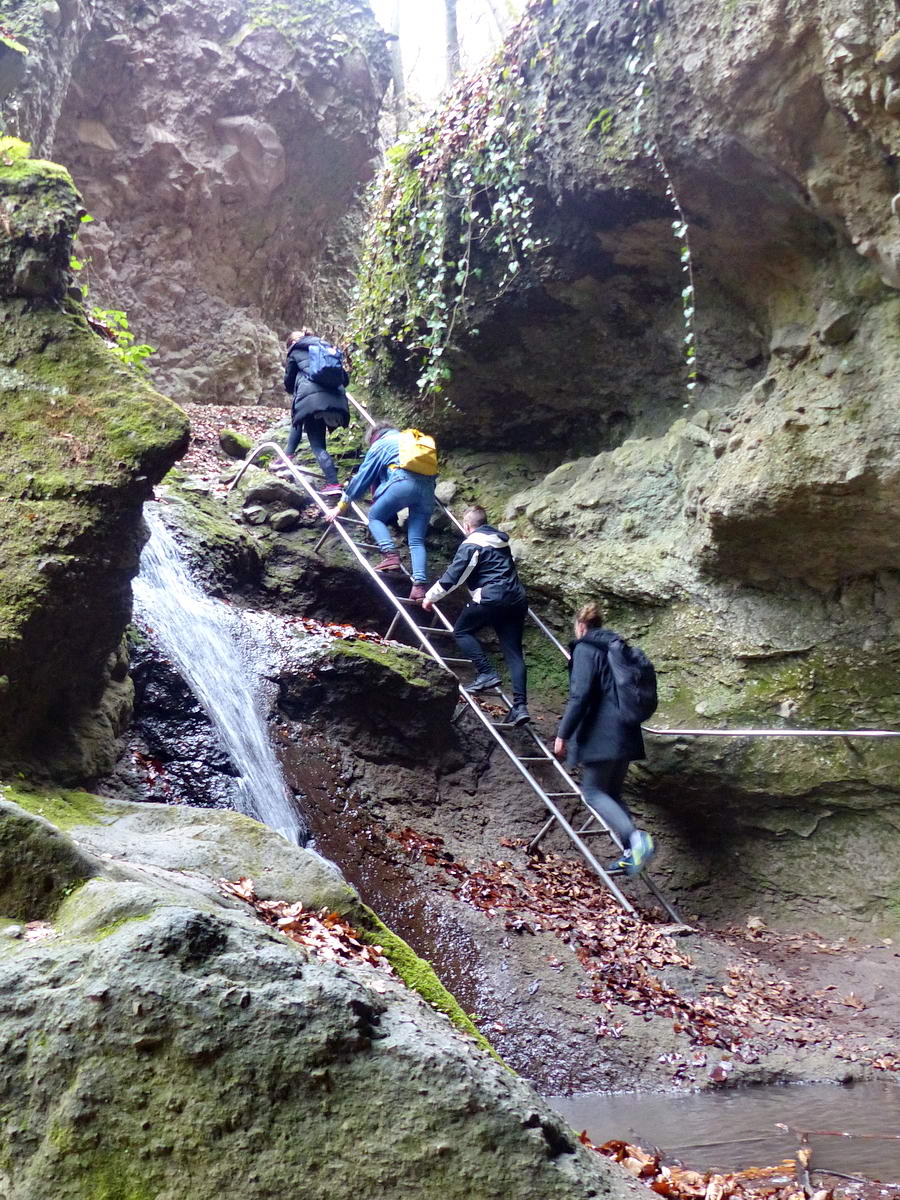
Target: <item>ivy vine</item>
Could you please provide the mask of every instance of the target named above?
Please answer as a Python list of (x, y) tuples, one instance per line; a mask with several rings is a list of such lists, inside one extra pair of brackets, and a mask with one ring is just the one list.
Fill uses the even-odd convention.
[(651, 101), (656, 108), (659, 88), (655, 87), (657, 67), (654, 49), (653, 28), (659, 0), (631, 0), (636, 22), (625, 67), (628, 73), (639, 78), (635, 90), (634, 131), (642, 140), (643, 148), (650, 156), (665, 181), (666, 195), (672, 206), (675, 218), (672, 222), (673, 235), (680, 244), (679, 258), (683, 281), (680, 294), (684, 330), (683, 353), (687, 376), (687, 390), (692, 391), (697, 387), (696, 291), (689, 225), (672, 177), (655, 133), (644, 129), (647, 106)]
[(534, 198), (528, 183), (529, 150), (538, 129), (534, 112), (523, 102), (523, 78), (515, 42), (476, 76), (460, 82), (439, 114), (388, 152), (386, 166), (374, 189), (371, 218), (354, 303), (352, 339), (377, 355), (378, 346), (401, 352), (417, 371), (416, 385), (427, 398), (441, 396), (453, 376), (449, 356), (461, 326), (469, 337), (479, 333), (470, 323), (476, 300), (494, 304), (536, 258), (544, 244), (534, 233)]

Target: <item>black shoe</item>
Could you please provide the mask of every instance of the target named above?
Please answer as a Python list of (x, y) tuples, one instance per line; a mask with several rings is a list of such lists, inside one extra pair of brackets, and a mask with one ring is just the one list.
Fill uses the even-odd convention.
[(517, 727), (530, 722), (530, 716), (525, 703), (515, 703), (509, 710), (503, 723)]
[(495, 688), (500, 686), (501, 680), (499, 676), (496, 672), (488, 670), (478, 673), (473, 681), (463, 689), (467, 692), (471, 694)]

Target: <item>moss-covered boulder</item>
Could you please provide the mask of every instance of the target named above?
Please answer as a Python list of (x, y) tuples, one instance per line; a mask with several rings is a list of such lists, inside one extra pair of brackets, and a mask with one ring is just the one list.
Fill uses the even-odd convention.
[(0, 535), (4, 547), (0, 597), (0, 762), (26, 761), (77, 779), (108, 769), (114, 758), (114, 739), (128, 710), (127, 664), (119, 650), (131, 607), (130, 587), (142, 542), (141, 504), (187, 443), (187, 422), (183, 414), (110, 353), (77, 312), (60, 308), (80, 202), (66, 173), (57, 166), (18, 156), (5, 163), (0, 155), (0, 191), (14, 234), (0, 252), (0, 372), (5, 394), (0, 420)]
[(326, 638), (300, 630), (279, 677), (279, 707), (291, 718), (321, 723), (328, 733), (352, 744), (354, 751), (375, 762), (410, 761), (437, 762), (455, 741), (451, 719), (459, 697), (458, 681), (421, 650), (365, 638)]
[[(100, 871), (44, 914), (48, 921), (37, 940), (5, 936), (0, 949), (0, 1019), (11, 1049), (0, 1068), (0, 1186), (10, 1195), (53, 1195), (56, 1200), (111, 1196), (142, 1200), (190, 1195), (193, 1200), (217, 1200), (239, 1180), (247, 1200), (296, 1194), (315, 1200), (346, 1196), (465, 1198), (637, 1197), (639, 1187), (624, 1171), (587, 1149), (529, 1088), (394, 974), (290, 941), (216, 886), (217, 876), (277, 862), (262, 890), (314, 908), (329, 865), (242, 817), (186, 811), (180, 819), (161, 807), (98, 804), (97, 813), (57, 836), (77, 857), (80, 844), (107, 847)], [(392, 958), (420, 982), (430, 971), (406, 950)], [(216, 822), (227, 858), (198, 860), (197, 845), (212, 850)], [(47, 794), (42, 801), (64, 815), (66, 798)], [(45, 829), (45, 822), (18, 809), (19, 820)], [(119, 830), (137, 817), (143, 837)]]

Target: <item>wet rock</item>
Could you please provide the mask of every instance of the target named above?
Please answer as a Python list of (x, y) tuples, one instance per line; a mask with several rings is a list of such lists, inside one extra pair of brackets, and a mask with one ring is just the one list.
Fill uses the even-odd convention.
[(888, 114), (895, 116), (900, 115), (900, 87), (895, 86), (888, 90), (885, 95), (884, 106)]
[(267, 509), (261, 505), (247, 505), (242, 510), (242, 515), (244, 520), (247, 524), (257, 526), (265, 524), (269, 518), (269, 514)]
[(336, 639), (324, 645), (312, 638), (289, 647), (289, 661), (279, 675), (279, 708), (292, 718), (322, 723), (353, 746), (355, 752), (376, 762), (409, 761), (424, 755), (429, 762), (435, 762), (455, 746), (455, 732), (450, 720), (458, 700), (458, 682), (421, 651), (359, 639)]
[(301, 518), (299, 510), (291, 508), (274, 511), (271, 515), (269, 522), (272, 528), (279, 532), (287, 532), (296, 528)]
[[(8, 683), (0, 692), (0, 769), (10, 771), (38, 758), (43, 770), (71, 779), (101, 773), (111, 767), (129, 711), (131, 686), (109, 672), (131, 614), (130, 580), (136, 573), (142, 537), (141, 503), (187, 444), (187, 424), (183, 414), (112, 356), (99, 337), (62, 310), (81, 202), (66, 171), (57, 165), (27, 158), (27, 148), (9, 139), (0, 166), (0, 198), (11, 217), (9, 235), (0, 241), (0, 359), (3, 388), (16, 399), (0, 416), (0, 536), (4, 547), (0, 607), (0, 674)], [(65, 647), (66, 670), (61, 673), (59, 653), (49, 653), (49, 646)]]
[(277, 503), (300, 509), (311, 503), (308, 494), (299, 487), (295, 485), (271, 476), (264, 476), (261, 481), (257, 481), (258, 477), (254, 476), (250, 485), (243, 492), (244, 503), (250, 505), (264, 505)]

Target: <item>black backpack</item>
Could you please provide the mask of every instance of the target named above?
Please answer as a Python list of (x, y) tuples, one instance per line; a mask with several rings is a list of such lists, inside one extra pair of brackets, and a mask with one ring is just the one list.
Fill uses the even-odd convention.
[(320, 339), (311, 341), (308, 351), (308, 361), (302, 372), (310, 382), (328, 390), (337, 391), (349, 383), (349, 375), (344, 364), (344, 359), (341, 350)]
[(656, 710), (658, 705), (656, 673), (651, 661), (640, 648), (631, 646), (623, 639), (617, 636), (608, 644), (608, 662), (615, 684), (617, 704), (621, 715), (626, 721), (638, 724), (648, 719)]

